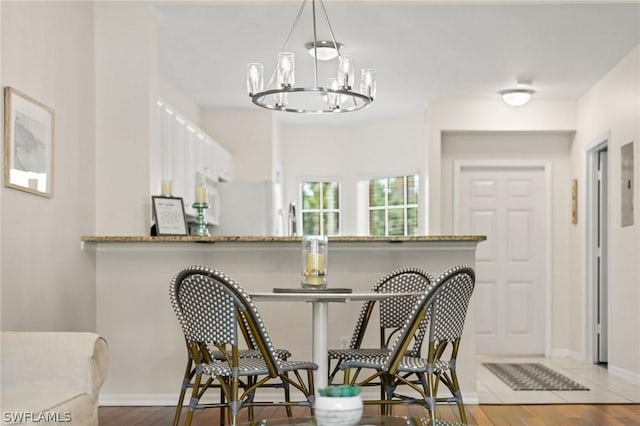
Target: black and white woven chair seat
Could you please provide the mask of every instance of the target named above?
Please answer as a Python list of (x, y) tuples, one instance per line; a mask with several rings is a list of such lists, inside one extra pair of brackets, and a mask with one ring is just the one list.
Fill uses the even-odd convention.
[[(430, 369), (428, 359), (406, 356), (401, 359), (396, 371), (407, 373), (418, 373), (428, 371), (432, 371), (437, 374), (438, 373), (449, 369), (449, 362), (442, 360), (436, 360)], [(358, 368), (375, 369), (384, 368), (384, 364), (388, 360), (388, 356), (381, 356), (377, 357), (356, 359), (352, 359), (343, 363), (343, 368)]]
[[(262, 356), (261, 351), (257, 349), (240, 349), (239, 352), (239, 358), (261, 358)], [(291, 357), (291, 352), (285, 349), (275, 349), (274, 352), (277, 358), (285, 360)], [(225, 358), (222, 352), (216, 349), (209, 349), (210, 354), (213, 359), (220, 360), (224, 360)]]
[[(248, 376), (269, 375), (269, 370), (264, 360), (257, 358), (245, 358), (239, 360), (239, 364), (237, 368), (239, 376)], [(202, 372), (212, 377), (222, 376), (223, 377), (230, 377), (233, 371), (227, 362), (221, 361), (217, 361), (210, 363), (201, 363)], [(295, 371), (301, 369), (312, 369), (317, 368), (314, 363), (301, 361), (283, 361), (279, 364), (283, 372)]]
[(348, 360), (355, 359), (376, 357), (380, 356), (385, 357), (389, 354), (389, 349), (385, 348), (362, 348), (358, 349), (331, 349), (327, 352), (330, 359)]
[[(432, 421), (435, 421), (436, 403), (445, 401), (457, 403), (462, 422), (466, 424), (466, 415), (455, 367), (466, 315), (475, 284), (475, 273), (472, 268), (462, 265), (449, 269), (439, 276), (431, 288), (423, 294), (415, 304), (386, 356), (359, 357), (344, 361), (338, 366), (344, 371), (345, 383), (358, 384), (366, 387), (377, 380), (382, 386), (383, 396), (382, 400), (364, 402), (382, 404), (383, 414), (390, 414), (390, 405), (396, 403), (419, 403), (430, 411)], [(411, 342), (415, 337), (414, 332), (425, 323), (428, 318), (429, 344), (426, 358), (406, 356)], [(396, 391), (399, 385), (407, 385), (420, 394), (420, 398), (411, 395), (403, 395)], [(452, 394), (452, 398), (441, 398), (437, 396), (439, 383), (444, 384)], [(370, 374), (363, 378), (358, 378), (361, 370), (374, 370), (374, 374)], [(351, 370), (356, 370), (352, 379)], [(413, 380), (414, 374), (419, 380)]]
[[(329, 382), (332, 382), (340, 368), (340, 364), (346, 360), (382, 356), (386, 356), (389, 352), (388, 345), (395, 332), (402, 328), (406, 320), (419, 297), (414, 295), (407, 297), (391, 297), (379, 302), (380, 317), (379, 330), (380, 347), (376, 348), (362, 348), (363, 340), (372, 314), (376, 305), (375, 301), (365, 302), (362, 307), (351, 339), (349, 348), (343, 349), (329, 349), (327, 359), (337, 361), (330, 374)], [(411, 293), (422, 294), (433, 286), (434, 279), (430, 273), (418, 268), (399, 268), (381, 278), (372, 288), (372, 292), (383, 293)], [(413, 345), (407, 349), (406, 356), (420, 356), (422, 342), (427, 330), (426, 320), (416, 331)]]
[[(207, 388), (217, 387), (222, 394), (220, 403), (212, 405), (222, 408), (221, 423), (226, 420), (222, 414), (228, 408), (227, 424), (236, 424), (239, 409), (250, 407), (248, 420), (252, 420), (254, 405), (280, 405), (286, 407), (287, 415), (292, 416), (291, 406), (310, 406), (314, 397), (313, 371), (319, 367), (313, 362), (286, 360), (278, 356), (262, 319), (254, 303), (242, 287), (222, 272), (202, 266), (192, 266), (181, 271), (172, 280), (170, 286), (170, 300), (182, 329), (189, 352), (189, 362), (186, 369), (182, 395), (187, 387), (193, 388), (185, 424), (191, 424), (195, 410), (206, 406), (199, 402)], [(284, 391), (284, 401), (260, 401), (256, 399), (256, 390), (263, 387), (278, 388)], [(292, 402), (290, 392), (293, 388), (301, 393), (302, 399)], [(245, 350), (243, 358), (239, 356), (242, 338), (245, 348), (260, 348)], [(179, 419), (179, 412), (177, 408), (175, 419)], [(282, 356), (289, 351), (281, 351)]]

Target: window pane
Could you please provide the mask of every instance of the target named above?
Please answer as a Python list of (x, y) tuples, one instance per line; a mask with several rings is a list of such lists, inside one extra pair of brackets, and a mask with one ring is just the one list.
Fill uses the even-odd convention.
[(369, 234), (372, 236), (385, 236), (385, 210), (379, 209), (381, 210), (369, 210)]
[(336, 211), (331, 213), (324, 213), (323, 217), (324, 235), (339, 235), (339, 215)]
[(303, 209), (316, 209), (320, 208), (320, 184), (317, 182), (304, 182), (302, 189), (302, 197)]
[(327, 183), (323, 183), (323, 209), (339, 209), (339, 187), (338, 182), (329, 182)]
[(418, 196), (419, 190), (418, 175), (412, 176), (407, 176), (407, 204), (418, 204)]
[(389, 209), (389, 229), (388, 236), (401, 236), (405, 235), (404, 232), (404, 209), (400, 208), (395, 209)]
[(399, 206), (404, 204), (404, 181), (403, 177), (396, 177), (392, 178), (389, 178), (389, 206)]
[(382, 177), (382, 179), (369, 180), (369, 207), (380, 206), (385, 206), (385, 195), (386, 179)]
[(418, 235), (418, 208), (407, 208), (407, 235)]
[(320, 235), (320, 220), (319, 222), (320, 214), (318, 213), (310, 213), (306, 212), (308, 213), (303, 213), (303, 235)]

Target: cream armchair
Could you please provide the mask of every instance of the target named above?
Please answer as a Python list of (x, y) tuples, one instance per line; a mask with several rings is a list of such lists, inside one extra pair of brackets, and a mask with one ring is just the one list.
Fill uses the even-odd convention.
[(1, 364), (1, 390), (0, 405), (2, 413), (1, 425), (30, 424), (98, 425), (98, 394), (107, 374), (108, 354), (106, 341), (96, 334), (85, 332), (2, 332), (0, 360)]

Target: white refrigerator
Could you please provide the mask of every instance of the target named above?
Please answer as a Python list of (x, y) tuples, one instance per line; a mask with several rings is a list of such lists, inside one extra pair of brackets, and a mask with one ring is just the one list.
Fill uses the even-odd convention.
[(281, 197), (279, 185), (269, 182), (218, 182), (219, 210), (219, 224), (212, 227), (211, 234), (221, 236), (251, 236), (282, 235), (282, 208), (279, 201)]

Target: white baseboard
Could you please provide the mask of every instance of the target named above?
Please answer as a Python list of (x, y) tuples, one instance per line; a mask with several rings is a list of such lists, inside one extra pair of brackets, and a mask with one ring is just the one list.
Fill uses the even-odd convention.
[(609, 372), (613, 375), (621, 378), (635, 384), (640, 384), (640, 374), (629, 371), (609, 364), (607, 368)]
[(581, 352), (576, 351), (566, 348), (562, 349), (553, 349), (551, 352), (551, 357), (567, 357), (582, 361), (584, 361), (584, 359)]
[[(176, 406), (178, 396), (177, 392), (174, 394), (99, 394), (99, 406)], [(259, 394), (259, 400), (272, 401), (277, 401), (282, 400), (282, 391), (273, 391), (265, 390)], [(479, 404), (478, 392), (463, 392), (463, 400), (465, 404), (475, 405)], [(362, 395), (364, 399), (379, 399), (379, 390), (372, 388), (362, 390)], [(205, 395), (201, 402), (204, 403), (210, 403), (219, 402), (218, 392), (214, 391), (211, 395)], [(188, 403), (189, 396), (186, 395), (184, 405)]]
[(174, 406), (177, 404), (178, 392), (170, 394), (107, 394), (101, 393), (99, 396), (99, 405), (102, 406)]

